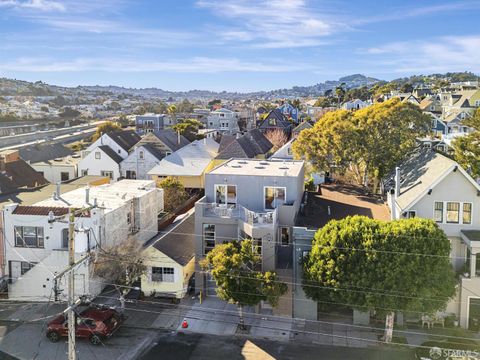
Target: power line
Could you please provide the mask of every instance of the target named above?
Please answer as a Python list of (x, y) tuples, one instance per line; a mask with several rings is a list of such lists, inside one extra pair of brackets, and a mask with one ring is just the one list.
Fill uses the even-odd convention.
[[(380, 331), (384, 331), (382, 328), (360, 325), (341, 323), (329, 321), (317, 320), (309, 320), (293, 317), (289, 318), (273, 315), (268, 315), (253, 313), (245, 313), (243, 317), (254, 317), (267, 318), (268, 321), (274, 318), (281, 322), (302, 321), (312, 323), (332, 325), (338, 325), (342, 326)], [(152, 301), (140, 300), (136, 300), (136, 302), (148, 304), (153, 304), (162, 306), (181, 307), (189, 310), (210, 313), (226, 313), (234, 316), (238, 316), (238, 312), (224, 309), (214, 309), (205, 307), (197, 306), (178, 305), (174, 304), (160, 303)], [(402, 330), (394, 330), (398, 333), (403, 333), (415, 335), (426, 335), (425, 333)], [(470, 339), (465, 337), (452, 336), (448, 336), (449, 338), (462, 339)], [(443, 337), (446, 335), (438, 334), (427, 334), (433, 336)], [(98, 296), (98, 298), (117, 299), (106, 296)], [(127, 310), (136, 310), (132, 308), (127, 308)]]

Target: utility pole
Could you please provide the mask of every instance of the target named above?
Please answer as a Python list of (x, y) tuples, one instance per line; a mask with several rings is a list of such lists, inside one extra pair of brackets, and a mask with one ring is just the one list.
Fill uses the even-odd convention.
[(69, 215), (69, 238), (68, 247), (69, 257), (69, 266), (71, 269), (68, 276), (68, 304), (70, 308), (68, 315), (68, 360), (76, 360), (75, 344), (76, 338), (76, 333), (75, 329), (76, 323), (74, 307), (74, 274), (73, 267), (75, 263), (75, 247), (74, 249), (75, 241), (75, 210), (70, 208)]
[[(74, 283), (74, 268), (91, 258), (89, 253), (77, 261), (75, 261), (75, 217), (85, 211), (89, 211), (93, 207), (87, 207), (78, 209), (70, 208), (68, 214), (68, 263), (68, 267), (59, 273), (55, 275), (53, 279), (54, 283), (54, 287), (55, 301), (58, 301), (60, 292), (58, 288), (58, 280), (68, 273), (68, 308), (62, 313), (66, 314), (68, 322), (68, 360), (76, 360), (76, 322), (75, 309), (82, 301), (82, 299), (75, 300)], [(63, 215), (56, 218), (52, 211), (49, 215), (49, 224), (59, 220), (65, 216)]]

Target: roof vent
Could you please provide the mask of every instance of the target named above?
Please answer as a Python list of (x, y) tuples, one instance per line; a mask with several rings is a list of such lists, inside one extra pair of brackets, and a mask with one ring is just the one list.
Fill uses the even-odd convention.
[(269, 165), (269, 163), (264, 161), (263, 161), (258, 164), (262, 165)]
[(239, 163), (237, 164), (247, 164), (247, 161), (243, 160), (241, 160), (237, 162)]
[(59, 162), (60, 162), (64, 159), (60, 158), (55, 158), (54, 161)]
[(241, 168), (241, 165), (231, 165), (232, 168)]
[(255, 166), (255, 169), (265, 169), (265, 167), (263, 166)]
[(286, 166), (282, 166), (280, 167), (279, 168), (279, 169), (286, 170), (287, 170), (290, 168)]

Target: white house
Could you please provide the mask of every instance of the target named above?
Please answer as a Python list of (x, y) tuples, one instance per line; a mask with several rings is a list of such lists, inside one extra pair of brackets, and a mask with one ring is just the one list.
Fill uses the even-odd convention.
[(50, 183), (54, 183), (67, 181), (78, 177), (78, 164), (81, 160), (80, 155), (76, 154), (74, 155), (68, 156), (61, 158), (56, 158), (52, 160), (48, 160), (34, 163), (31, 163), (30, 166), (43, 175)]
[(123, 158), (106, 145), (102, 145), (97, 147), (91, 152), (86, 155), (78, 164), (78, 172), (80, 176), (90, 175), (107, 176), (114, 181), (116, 181), (121, 177), (120, 164), (123, 160)]
[(362, 109), (368, 106), (369, 106), (369, 104), (359, 99), (355, 99), (355, 100), (345, 102), (342, 106), (342, 109), (349, 110), (357, 110)]
[(480, 306), (480, 273), (477, 267), (477, 256), (480, 252), (480, 186), (457, 162), (430, 149), (419, 149), (396, 169), (396, 173), (386, 180), (385, 187), (388, 194), (388, 203), (390, 207), (393, 219), (416, 217), (428, 218), (435, 220), (440, 228), (445, 232), (451, 243), (451, 259), (455, 270), (466, 273), (460, 278), (457, 297), (453, 298), (446, 311), (454, 314), (459, 318), (461, 327), (468, 328), (471, 320), (469, 313), (472, 306)]
[(115, 181), (121, 177), (120, 163), (129, 156), (129, 152), (142, 138), (133, 131), (114, 131), (116, 132), (105, 133), (84, 151), (82, 160), (78, 164), (78, 174), (81, 176), (89, 175), (108, 176)]
[[(27, 206), (12, 204), (5, 205), (3, 212), (3, 225), (5, 249), (6, 273), (10, 277), (9, 292), (9, 299), (46, 301), (52, 300), (55, 291), (53, 276), (63, 271), (68, 265), (68, 225), (67, 216), (70, 208), (88, 208), (82, 213), (75, 217), (75, 255), (77, 260), (87, 257), (75, 270), (75, 291), (77, 296), (84, 295), (95, 296), (103, 289), (102, 280), (94, 276), (89, 258), (90, 250), (105, 249), (112, 245), (119, 244), (128, 238), (144, 243), (157, 233), (157, 214), (163, 210), (163, 190), (156, 188), (154, 181), (124, 180), (111, 184), (80, 188), (61, 195), (60, 186), (52, 198)], [(66, 288), (65, 279), (61, 278), (57, 286), (57, 298), (66, 299)]]
[(122, 176), (128, 179), (150, 179), (148, 172), (154, 167), (159, 164), (162, 159), (185, 146), (189, 144), (189, 141), (183, 136), (169, 129), (165, 129), (160, 131), (147, 134), (142, 140), (138, 142), (130, 152), (127, 158), (122, 161), (120, 165)]

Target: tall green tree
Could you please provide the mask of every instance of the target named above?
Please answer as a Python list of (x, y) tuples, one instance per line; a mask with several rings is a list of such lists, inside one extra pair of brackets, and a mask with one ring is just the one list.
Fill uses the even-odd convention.
[(337, 99), (337, 103), (339, 107), (340, 103), (344, 101), (346, 91), (344, 87), (345, 87), (345, 83), (343, 83), (341, 84), (335, 88), (335, 92)]
[(474, 117), (463, 120), (463, 124), (474, 129), (473, 132), (465, 136), (457, 138), (451, 143), (454, 150), (455, 159), (460, 165), (466, 169), (475, 177), (480, 177), (480, 108), (475, 111)]
[(157, 187), (164, 189), (164, 198), (165, 210), (168, 212), (172, 212), (183, 204), (188, 199), (188, 195), (184, 187), (179, 180), (173, 177), (166, 177), (166, 178), (158, 182)]
[(185, 119), (185, 120), (178, 122), (176, 125), (172, 126), (172, 129), (177, 132), (186, 137), (189, 141), (193, 141), (202, 138), (198, 135), (198, 131), (203, 125), (201, 122), (195, 119)]
[(261, 258), (256, 247), (251, 240), (244, 240), (240, 242), (235, 241), (215, 246), (200, 263), (201, 267), (210, 273), (215, 281), (217, 286), (216, 292), (220, 299), (237, 305), (239, 313), (239, 325), (243, 330), (245, 326), (243, 312), (244, 306), (254, 306), (258, 304), (262, 301), (266, 301), (272, 306), (276, 306), (280, 297), (287, 292), (287, 285), (278, 280), (275, 272), (264, 272), (257, 270), (261, 265)]
[(315, 234), (311, 251), (304, 261), (304, 282), (303, 287), (307, 295), (313, 300), (349, 304), (353, 308), (363, 311), (373, 310), (386, 316), (385, 341), (391, 341), (393, 332), (393, 316), (396, 311), (412, 311), (431, 314), (446, 307), (448, 301), (455, 293), (456, 278), (449, 259), (450, 251), (450, 243), (444, 232), (431, 220), (418, 218), (384, 222), (360, 216), (353, 216), (338, 221), (332, 220)]
[(95, 133), (92, 136), (92, 141), (95, 141), (102, 136), (102, 134), (121, 130), (121, 127), (117, 124), (113, 122), (109, 121), (106, 122), (98, 126)]
[(431, 121), (430, 117), (422, 113), (418, 107), (410, 103), (403, 103), (397, 98), (382, 103), (378, 103), (355, 112), (339, 110), (325, 114), (312, 128), (302, 131), (293, 145), (295, 157), (309, 159), (318, 170), (326, 170), (332, 165), (345, 169), (349, 169), (354, 173), (357, 182), (366, 186), (370, 186), (370, 178), (374, 178), (374, 185), (394, 168), (416, 145), (416, 138), (428, 134)]

